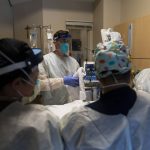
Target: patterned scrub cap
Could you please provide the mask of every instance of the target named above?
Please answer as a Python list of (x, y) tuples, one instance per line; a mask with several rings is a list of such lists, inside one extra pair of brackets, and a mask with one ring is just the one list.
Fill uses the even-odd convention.
[(95, 64), (96, 74), (98, 78), (104, 78), (112, 74), (112, 72), (114, 72), (118, 74), (123, 74), (127, 72), (131, 69), (131, 63), (129, 57), (128, 50), (123, 43), (124, 42), (118, 41), (114, 41), (116, 42), (111, 42), (107, 43), (106, 49), (101, 49), (96, 53), (95, 60)]

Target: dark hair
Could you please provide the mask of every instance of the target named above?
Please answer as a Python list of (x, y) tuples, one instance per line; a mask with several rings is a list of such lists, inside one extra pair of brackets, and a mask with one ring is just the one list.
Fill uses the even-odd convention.
[(54, 38), (53, 39), (57, 41), (58, 40), (62, 38), (68, 39), (66, 38), (71, 38), (71, 36), (68, 31), (60, 30), (58, 31), (54, 34)]
[[(19, 62), (27, 60), (30, 57), (34, 55), (32, 50), (28, 45), (28, 44), (22, 41), (21, 41), (14, 39), (6, 38), (4, 39), (0, 39), (0, 51), (3, 53), (14, 62)], [(19, 69), (2, 75), (0, 75), (0, 89), (7, 84), (11, 82), (18, 77), (21, 77), (27, 79), (27, 76)], [(2, 68), (12, 64), (12, 62), (11, 62), (5, 58), (5, 57), (0, 54), (0, 68)], [(24, 69), (29, 75), (31, 72), (31, 68), (26, 68), (28, 67), (22, 69)]]

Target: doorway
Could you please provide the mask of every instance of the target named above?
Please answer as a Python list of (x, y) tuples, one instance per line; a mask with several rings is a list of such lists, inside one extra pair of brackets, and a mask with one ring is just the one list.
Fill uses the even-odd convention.
[(78, 62), (81, 65), (79, 66), (83, 66), (84, 61), (90, 61), (92, 60), (92, 56), (91, 53), (92, 55), (93, 43), (93, 32), (92, 25), (89, 26), (85, 25), (66, 25), (66, 29), (69, 30), (70, 33), (72, 37), (71, 39), (70, 46), (70, 50), (71, 56), (75, 58)]

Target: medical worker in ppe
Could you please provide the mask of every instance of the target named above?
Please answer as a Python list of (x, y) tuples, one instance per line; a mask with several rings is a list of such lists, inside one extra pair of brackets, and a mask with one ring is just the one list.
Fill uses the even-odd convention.
[(39, 78), (45, 80), (45, 78), (47, 78), (51, 80), (54, 78), (56, 79), (59, 84), (60, 82), (60, 88), (58, 84), (57, 88), (53, 87), (54, 82), (49, 81), (50, 89), (41, 92), (42, 95), (44, 100), (44, 104), (55, 105), (59, 105), (63, 104), (79, 99), (79, 87), (78, 89), (79, 83), (79, 78), (73, 76), (78, 69), (79, 68), (79, 64), (78, 63), (73, 57), (69, 56), (69, 41), (71, 37), (71, 36), (68, 31), (67, 31), (59, 30), (61, 31), (57, 31), (54, 35), (54, 43), (55, 47), (54, 51), (44, 55), (44, 59), (42, 64), (39, 65), (39, 68), (40, 74)]
[(136, 75), (134, 79), (134, 86), (136, 89), (145, 91), (149, 93), (150, 93), (150, 68), (147, 68), (142, 70), (137, 74)]
[(123, 43), (119, 41), (109, 43), (109, 48), (104, 49), (100, 49), (96, 54), (95, 61), (95, 65), (97, 77), (100, 81), (101, 93), (100, 99), (83, 107), (81, 107), (70, 114), (69, 114), (62, 119), (61, 126), (62, 136), (65, 143), (65, 150), (150, 150), (150, 144), (149, 140), (150, 136), (150, 95), (143, 91), (134, 91), (132, 87), (131, 62), (130, 62), (127, 50)]
[(0, 150), (62, 150), (63, 147), (58, 128), (57, 118), (49, 111), (44, 106), (40, 105), (23, 105), (21, 101), (24, 96), (31, 96), (33, 93), (35, 84), (37, 80), (38, 74), (38, 64), (43, 60), (42, 54), (40, 49), (32, 49), (24, 42), (17, 40), (13, 39), (9, 39), (0, 39)]

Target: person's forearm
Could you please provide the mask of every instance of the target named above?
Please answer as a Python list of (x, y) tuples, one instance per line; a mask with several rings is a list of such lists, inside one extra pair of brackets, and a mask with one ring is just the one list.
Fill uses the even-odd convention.
[(40, 80), (40, 90), (43, 91), (51, 91), (60, 87), (64, 85), (64, 83), (63, 78), (48, 78), (46, 79)]

